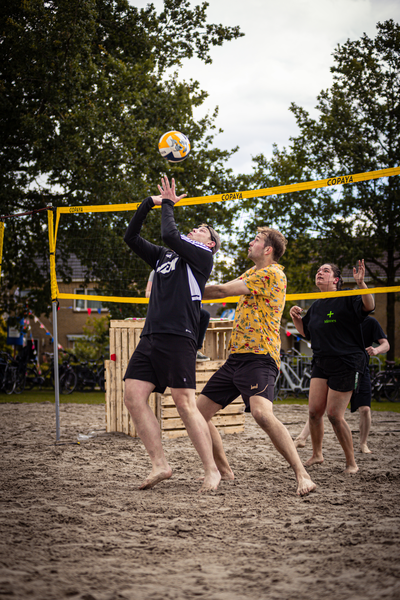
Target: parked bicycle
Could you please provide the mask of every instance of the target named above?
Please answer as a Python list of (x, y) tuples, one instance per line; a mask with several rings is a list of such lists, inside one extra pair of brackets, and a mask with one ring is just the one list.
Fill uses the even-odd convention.
[[(54, 390), (54, 356), (50, 353), (46, 353), (46, 355), (48, 362), (43, 364), (41, 369), (39, 369), (36, 363), (32, 363), (27, 366), (25, 380), (25, 389), (30, 390), (37, 386), (40, 390), (46, 387), (52, 387)], [(59, 364), (59, 389), (62, 394), (70, 394), (75, 390), (77, 382), (77, 377), (76, 373), (70, 364), (70, 358), (68, 353), (63, 352), (63, 360), (61, 364)]]
[(101, 357), (100, 362), (98, 360), (80, 361), (75, 356), (73, 367), (77, 375), (77, 391), (92, 391), (96, 388), (99, 387), (102, 392), (105, 389), (104, 382), (104, 364), (103, 357)]
[(0, 352), (0, 391), (2, 391), (9, 395), (13, 393), (16, 387), (17, 381), (17, 367), (12, 358), (7, 352)]
[(394, 361), (386, 361), (386, 369), (378, 372), (372, 379), (371, 384), (373, 398), (378, 402), (388, 400), (393, 402), (400, 401), (400, 368), (397, 368)]
[(311, 357), (307, 357), (302, 355), (294, 349), (281, 355), (281, 366), (275, 383), (274, 396), (274, 400), (281, 396), (285, 397), (291, 394), (297, 397), (299, 395), (308, 395), (310, 387), (311, 371)]

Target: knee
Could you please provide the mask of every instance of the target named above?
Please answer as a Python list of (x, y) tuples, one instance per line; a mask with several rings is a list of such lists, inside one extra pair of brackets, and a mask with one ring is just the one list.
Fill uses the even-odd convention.
[(124, 403), (127, 409), (129, 410), (133, 408), (134, 403), (133, 398), (131, 394), (127, 392), (125, 392), (124, 397)]
[(322, 411), (317, 409), (311, 409), (310, 407), (309, 412), (309, 419), (314, 422), (316, 422), (320, 420), (323, 416), (324, 412), (320, 412)]
[(344, 419), (333, 412), (329, 412), (329, 410), (327, 414), (329, 420), (333, 427), (337, 426), (337, 425)]
[(268, 429), (271, 425), (271, 421), (274, 417), (273, 415), (269, 415), (259, 407), (256, 407), (251, 409), (251, 413), (257, 424), (261, 426), (264, 430), (268, 430)]
[(195, 403), (196, 402), (192, 402), (187, 398), (180, 398), (174, 400), (178, 412), (181, 418), (183, 419), (188, 416), (189, 417), (194, 411), (198, 411), (198, 409)]
[(371, 410), (369, 406), (362, 406), (360, 407), (359, 408), (359, 414), (363, 416), (368, 416), (370, 414), (370, 410)]

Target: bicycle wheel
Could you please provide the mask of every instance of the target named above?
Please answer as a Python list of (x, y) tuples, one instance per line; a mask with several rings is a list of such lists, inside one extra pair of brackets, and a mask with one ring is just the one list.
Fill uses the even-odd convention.
[(60, 389), (61, 393), (66, 395), (70, 394), (75, 390), (77, 383), (77, 377), (76, 373), (72, 370), (67, 370), (69, 371), (64, 372), (60, 379)]
[(25, 390), (30, 390), (34, 388), (36, 378), (36, 374), (35, 370), (31, 367), (28, 367), (26, 372), (25, 383)]
[(397, 400), (399, 394), (400, 380), (399, 375), (392, 373), (388, 373), (386, 381), (384, 385), (384, 393), (387, 399), (393, 402)]
[(13, 393), (16, 385), (16, 368), (12, 367), (10, 367), (7, 371), (6, 376), (6, 380), (4, 386), (4, 390), (7, 395), (9, 395)]
[(301, 382), (301, 388), (302, 392), (300, 393), (303, 393), (308, 397), (309, 394), (311, 377), (309, 373), (307, 372), (306, 371), (303, 375)]
[(20, 371), (17, 375), (16, 385), (14, 391), (15, 394), (21, 394), (24, 390), (25, 389), (26, 375), (25, 371)]
[(384, 387), (386, 379), (386, 372), (379, 372), (373, 379), (371, 382), (371, 390), (372, 396), (376, 402), (381, 402), (385, 401), (384, 394)]

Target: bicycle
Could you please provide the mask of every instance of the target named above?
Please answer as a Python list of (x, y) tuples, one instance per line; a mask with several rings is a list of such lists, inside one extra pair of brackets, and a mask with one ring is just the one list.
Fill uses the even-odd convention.
[(294, 394), (296, 397), (301, 394), (308, 395), (310, 387), (311, 373), (309, 369), (309, 364), (310, 358), (304, 357), (296, 351), (293, 358), (291, 351), (281, 356), (281, 366), (275, 383), (274, 394), (274, 399), (277, 399), (282, 393), (285, 398), (290, 393)]
[(105, 390), (104, 378), (104, 367), (103, 356), (101, 359), (102, 361), (100, 365), (98, 364), (99, 360), (79, 361), (73, 354), (74, 366), (77, 376), (77, 390), (82, 392), (86, 391), (92, 391), (98, 386), (102, 392)]
[(76, 388), (78, 380), (78, 377), (76, 372), (70, 364), (71, 356), (68, 352), (63, 352), (66, 356), (62, 362), (59, 368), (59, 374), (60, 390), (62, 394), (70, 395)]
[(5, 352), (0, 352), (0, 391), (4, 391), (8, 395), (12, 394), (16, 388), (17, 380), (17, 367), (15, 362), (9, 354)]
[[(25, 389), (29, 391), (36, 387), (40, 389), (51, 385), (54, 389), (54, 359), (53, 354), (47, 353), (45, 354), (51, 360), (47, 365), (45, 362), (47, 368), (38, 369), (38, 366), (34, 363), (27, 367), (25, 378)], [(75, 390), (77, 382), (77, 376), (71, 365), (69, 363), (69, 358), (66, 358), (59, 366), (59, 389), (62, 394), (70, 394)], [(63, 353), (69, 357), (68, 353)]]
[(388, 400), (393, 402), (400, 401), (400, 369), (395, 367), (395, 361), (386, 361), (386, 369), (383, 371), (379, 371), (371, 381), (372, 395), (376, 401), (381, 402), (383, 396)]

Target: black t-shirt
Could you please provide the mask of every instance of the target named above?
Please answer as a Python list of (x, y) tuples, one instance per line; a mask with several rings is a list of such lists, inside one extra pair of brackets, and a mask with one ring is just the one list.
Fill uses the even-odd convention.
[(174, 220), (174, 203), (170, 200), (163, 198), (161, 230), (162, 238), (169, 248), (152, 244), (139, 235), (145, 218), (154, 205), (153, 200), (149, 197), (141, 203), (131, 221), (126, 232), (124, 239), (130, 248), (151, 266), (155, 272), (145, 324), (141, 335), (162, 334), (173, 334), (191, 338), (197, 343), (199, 327), (201, 302), (207, 280), (213, 268), (213, 252), (205, 245), (179, 233)]
[(362, 371), (367, 359), (361, 326), (368, 313), (364, 311), (361, 296), (344, 297), (321, 299), (314, 302), (302, 320), (306, 339), (310, 339), (314, 357), (341, 357), (345, 363)]
[(379, 344), (379, 339), (387, 339), (387, 337), (379, 323), (375, 318), (369, 316), (364, 319), (361, 325), (365, 348), (366, 347), (372, 346), (373, 342)]

